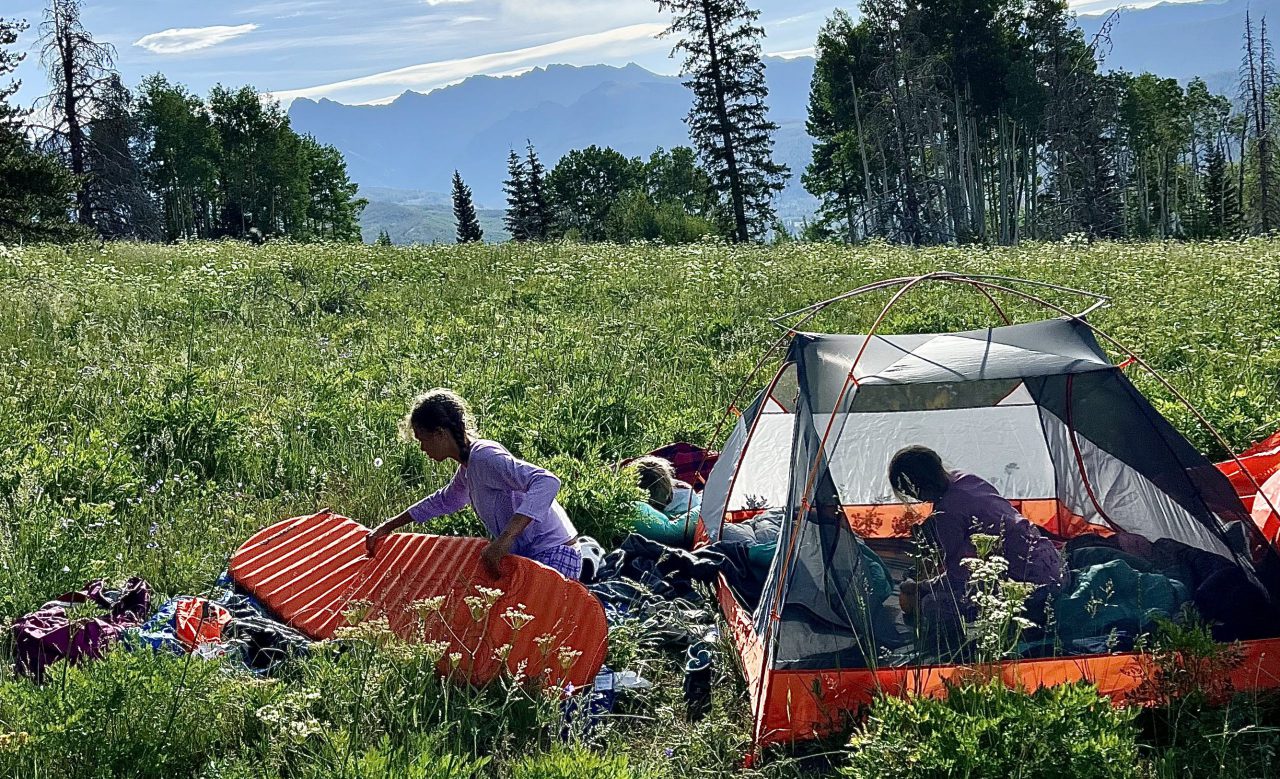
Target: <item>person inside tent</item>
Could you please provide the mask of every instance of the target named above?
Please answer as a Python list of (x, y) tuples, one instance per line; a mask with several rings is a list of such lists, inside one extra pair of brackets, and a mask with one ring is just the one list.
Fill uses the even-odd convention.
[(946, 470), (938, 453), (923, 446), (909, 446), (897, 452), (891, 460), (888, 477), (892, 487), (905, 501), (931, 502), (933, 511), (917, 529), (917, 538), (933, 551), (937, 566), (935, 574), (917, 581), (906, 580), (900, 586), (900, 603), (904, 612), (940, 636), (956, 636), (963, 620), (976, 617), (976, 610), (968, 592), (969, 571), (960, 561), (978, 556), (972, 537), (980, 533), (1000, 538), (998, 554), (1008, 561), (1008, 577), (1034, 586), (1026, 602), (1026, 617), (1041, 624), (1047, 599), (1063, 585), (1064, 573), (1061, 556), (1048, 537), (1017, 511), (989, 482), (969, 473)]
[(634, 470), (640, 488), (648, 494), (648, 501), (636, 501), (635, 505), (638, 516), (634, 531), (641, 535), (669, 546), (688, 548), (692, 545), (701, 499), (691, 485), (677, 479), (671, 462), (659, 457), (647, 455), (634, 460), (628, 467)]
[(572, 542), (577, 532), (556, 498), (561, 482), (547, 470), (516, 458), (499, 443), (478, 438), (473, 417), (465, 401), (449, 389), (434, 389), (416, 398), (402, 425), (403, 432), (417, 441), (421, 450), (436, 462), (451, 460), (459, 465), (449, 484), (378, 526), (365, 541), (372, 556), (383, 538), (411, 522), (424, 522), (471, 506), (493, 538), (481, 557), (487, 568), (497, 577), (501, 560), (511, 553), (545, 564), (573, 581), (579, 577), (583, 559)]

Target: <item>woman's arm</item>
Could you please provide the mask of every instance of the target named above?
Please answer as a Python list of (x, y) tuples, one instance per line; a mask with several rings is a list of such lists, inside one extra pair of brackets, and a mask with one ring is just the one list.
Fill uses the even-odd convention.
[(366, 538), (366, 549), (371, 557), (381, 540), (395, 531), (413, 522), (422, 522), (461, 510), (469, 501), (469, 495), (463, 475), (464, 471), (460, 468), (454, 475), (449, 484), (378, 526)]
[(510, 554), (516, 540), (528, 525), (533, 521), (531, 517), (525, 515), (515, 514), (503, 532), (488, 545), (482, 554), (482, 560), (495, 578), (500, 576), (500, 563), (502, 558)]

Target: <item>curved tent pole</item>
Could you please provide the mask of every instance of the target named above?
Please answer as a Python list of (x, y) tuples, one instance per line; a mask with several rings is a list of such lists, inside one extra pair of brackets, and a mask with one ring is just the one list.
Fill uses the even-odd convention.
[[(742, 463), (765, 413), (762, 408), (756, 415), (747, 433), (737, 462), (732, 465), (734, 469), (728, 482), (728, 487), (725, 497), (725, 505), (719, 521), (719, 527), (723, 527), (729, 508), (729, 501), (736, 486)], [(774, 390), (791, 363), (785, 361), (780, 367), (771, 381), (767, 386), (764, 393), (766, 398), (771, 397)]]
[[(992, 274), (963, 274), (947, 271), (936, 271), (921, 276), (911, 277), (902, 277), (871, 283), (834, 297), (778, 316), (770, 320), (775, 325), (792, 332), (816, 313), (835, 303), (842, 302), (887, 287), (921, 280), (940, 281), (972, 285), (985, 295), (1004, 321), (1009, 324), (1009, 319), (991, 296), (972, 282), (987, 280), (1013, 282), (1087, 297), (1095, 300), (1094, 304), (1078, 314), (1064, 313), (1068, 316), (1079, 319), (1110, 302), (1110, 297), (1098, 293), (1045, 282)], [(810, 313), (809, 317), (793, 326), (784, 325), (784, 321), (803, 313)]]
[[(807, 311), (809, 307), (792, 314), (769, 320), (777, 326), (779, 319), (808, 311), (807, 315), (792, 327), (785, 328), (786, 332), (775, 341), (764, 353), (735, 392), (729, 404), (712, 433), (709, 445), (714, 445), (720, 438), (727, 420), (742, 399), (743, 393), (756, 377), (774, 352), (786, 343), (798, 332), (796, 328), (801, 327), (819, 314), (823, 308)], [(906, 278), (877, 282), (854, 291), (859, 294), (894, 285), (911, 279)], [(707, 459), (706, 450), (710, 447), (704, 447), (704, 453), (697, 469), (699, 475)]]
[[(803, 324), (829, 305), (881, 289), (910, 282), (919, 277), (899, 277), (871, 283), (854, 289), (837, 296), (772, 318), (770, 322), (790, 332), (794, 332), (795, 328)], [(806, 318), (794, 326), (783, 326), (783, 320), (792, 318), (801, 314), (809, 314)]]
[[(809, 498), (814, 486), (821, 460), (836, 417), (836, 411), (842, 403), (851, 384), (856, 384), (855, 371), (858, 363), (876, 331), (897, 301), (914, 287), (930, 278), (931, 274), (908, 280), (885, 305), (865, 339), (863, 345), (849, 370), (834, 404), (830, 418), (816, 452), (816, 460), (808, 475), (801, 499), (800, 509), (791, 520), (792, 529), (777, 577), (778, 583), (769, 610), (766, 630), (762, 640), (764, 671), (768, 671), (776, 654), (776, 647), (772, 640), (775, 622), (779, 619), (778, 609), (785, 589), (786, 580), (791, 570), (791, 561), (797, 544), (799, 520), (808, 509)], [(822, 310), (817, 308), (809, 317)]]
[[(988, 285), (993, 289), (1015, 295), (1033, 301), (1082, 323), (1091, 330), (1144, 369), (1164, 387), (1182, 405), (1195, 417), (1200, 424), (1229, 455), (1231, 459), (1241, 470), (1274, 514), (1280, 515), (1280, 511), (1266, 495), (1257, 480), (1244, 464), (1226, 439), (1182, 393), (1132, 349), (1089, 322), (1046, 300), (1022, 291), (984, 281), (976, 281), (972, 283)], [(1280, 531), (1275, 538), (1266, 539), (1273, 544), (1280, 539)]]

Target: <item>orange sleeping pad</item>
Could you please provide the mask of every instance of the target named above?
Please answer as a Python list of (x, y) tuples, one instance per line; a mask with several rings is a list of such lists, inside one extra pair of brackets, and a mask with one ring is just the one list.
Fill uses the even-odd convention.
[[(505, 667), (511, 673), (577, 687), (591, 684), (603, 663), (607, 647), (607, 625), (601, 605), (579, 582), (567, 580), (554, 570), (523, 557), (507, 556), (501, 564), (501, 577), (494, 579), (479, 558), (487, 543), (483, 539), (395, 533), (381, 541), (375, 557), (366, 556), (365, 539), (370, 530), (352, 520), (326, 511), (280, 522), (258, 532), (232, 555), (230, 576), (288, 624), (315, 639), (327, 639), (348, 622), (348, 608), (364, 600), (370, 604), (365, 619), (385, 616), (392, 630), (406, 641), (448, 643), (440, 672), (460, 674), (474, 685), (495, 679)], [(490, 593), (491, 606), (477, 587), (499, 589), (502, 594)], [(423, 603), (434, 596), (444, 596), (438, 610)]]

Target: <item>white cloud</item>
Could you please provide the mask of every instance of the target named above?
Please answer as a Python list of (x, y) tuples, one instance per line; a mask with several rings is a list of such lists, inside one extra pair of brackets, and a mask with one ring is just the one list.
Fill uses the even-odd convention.
[(134, 45), (156, 54), (178, 54), (208, 48), (229, 41), (258, 29), (258, 25), (250, 23), (236, 26), (212, 26), (200, 28), (174, 28), (146, 35), (134, 42)]
[[(656, 40), (655, 36), (666, 28), (661, 24), (635, 24), (598, 33), (588, 34), (514, 50), (420, 64), (323, 85), (299, 89), (276, 91), (272, 96), (286, 104), (299, 97), (337, 99), (345, 95), (345, 99), (368, 102), (371, 98), (368, 93), (375, 90), (383, 94), (389, 89), (404, 90), (423, 90), (435, 88), (472, 75), (511, 72), (514, 68), (545, 63), (576, 53), (593, 52), (595, 56), (620, 56), (644, 47), (668, 45)], [(376, 100), (386, 99), (379, 95)]]
[(806, 48), (774, 52), (766, 52), (767, 56), (775, 57), (785, 59), (791, 59), (803, 57), (812, 57), (816, 56), (816, 50), (814, 46)]
[(426, 4), (433, 7), (447, 5), (470, 3), (473, 0), (425, 0)]
[(1068, 0), (1068, 5), (1071, 10), (1082, 16), (1099, 15), (1109, 14), (1113, 10), (1136, 10), (1148, 8), (1163, 3), (1179, 3), (1198, 2), (1202, 0)]

